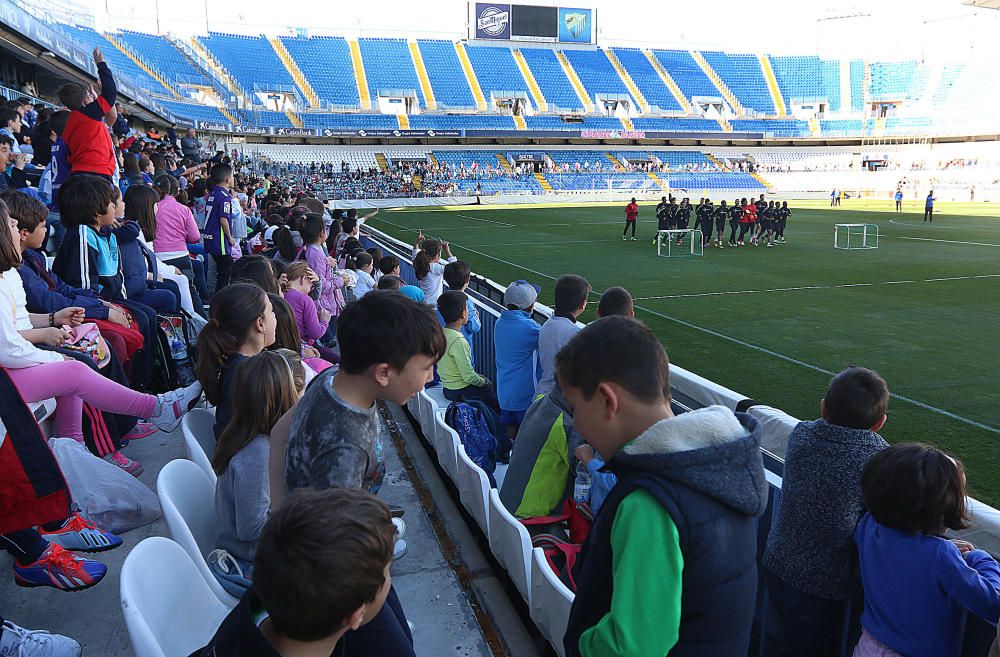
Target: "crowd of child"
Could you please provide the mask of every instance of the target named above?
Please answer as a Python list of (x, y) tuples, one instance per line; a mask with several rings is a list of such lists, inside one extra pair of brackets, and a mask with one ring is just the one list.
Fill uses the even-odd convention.
[[(377, 401), (403, 404), (439, 377), (448, 400), (482, 403), (505, 429), (500, 458), (510, 462), (499, 495), (511, 513), (527, 521), (586, 506), (593, 517), (571, 576), (577, 590), (563, 643), (567, 656), (747, 655), (758, 594), (757, 523), (769, 500), (760, 447), (762, 427), (751, 415), (718, 405), (687, 412), (672, 404), (668, 356), (657, 337), (635, 317), (629, 292), (616, 286), (602, 293), (593, 323), (580, 325), (593, 291), (587, 279), (567, 274), (554, 282), (554, 315), (541, 325), (533, 312), (542, 288), (522, 279), (509, 283), (494, 330), (496, 382), (477, 372), (472, 346), (482, 326), (470, 286), (470, 268), (444, 242), (419, 236), (412, 255), (417, 286), (402, 282), (399, 257), (363, 248), (358, 229), (371, 215), (330, 213), (315, 197), (294, 196), (268, 176), (258, 180), (222, 153), (203, 166), (173, 159), (178, 146), (113, 135), (119, 122), (112, 74), (96, 50), (101, 95), (79, 85), (64, 86), (61, 126), (54, 115), (48, 192), (16, 184), (0, 193), (0, 367), (0, 407), (10, 438), (35, 446), (36, 462), (4, 460), (4, 502), (45, 487), (31, 477), (56, 467), (29, 412), (9, 390), (28, 402), (57, 398), (53, 434), (81, 441), (94, 453), (137, 475), (142, 467), (120, 453), (124, 442), (174, 428), (202, 394), (215, 408), (215, 540), (208, 566), (223, 588), (241, 599), (198, 657), (237, 655), (413, 656), (413, 633), (391, 582), (390, 565), (407, 553), (402, 509), (390, 509), (376, 497), (387, 473)], [(832, 379), (815, 421), (799, 423), (789, 437), (780, 503), (764, 556), (768, 655), (832, 655), (846, 620), (843, 603), (863, 595), (854, 656), (959, 657), (963, 614), (967, 611), (995, 624), (1000, 614), (1000, 566), (985, 552), (944, 534), (968, 524), (965, 475), (960, 461), (922, 443), (888, 445), (878, 433), (887, 420), (889, 389), (876, 372), (852, 366)], [(123, 540), (82, 517), (64, 492), (54, 498), (38, 494), (16, 508), (0, 507), (0, 542), (13, 556), (16, 583), (74, 591), (95, 585), (108, 573), (104, 564), (77, 554), (117, 548)], [(196, 383), (153, 395), (159, 367), (152, 354), (161, 314), (183, 311), (206, 316), (197, 339)], [(80, 655), (73, 639), (27, 630), (5, 620), (0, 637), (0, 655)], [(92, 324), (106, 346), (100, 358), (72, 348), (80, 328)], [(590, 493), (578, 496), (573, 482), (586, 472)]]

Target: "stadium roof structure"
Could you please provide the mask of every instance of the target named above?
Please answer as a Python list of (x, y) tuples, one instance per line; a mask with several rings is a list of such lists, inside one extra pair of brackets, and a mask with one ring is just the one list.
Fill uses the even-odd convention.
[(963, 0), (963, 4), (974, 7), (981, 8), (1000, 10), (1000, 0)]

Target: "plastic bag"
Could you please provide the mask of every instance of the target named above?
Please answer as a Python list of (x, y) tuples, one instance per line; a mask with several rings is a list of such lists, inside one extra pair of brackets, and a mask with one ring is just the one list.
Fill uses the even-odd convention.
[(81, 444), (71, 438), (50, 438), (49, 445), (57, 460), (70, 489), (72, 499), (81, 509), (84, 515), (104, 530), (119, 533), (148, 524), (159, 518), (161, 514), (158, 499), (155, 493), (134, 477), (116, 466), (93, 455)]

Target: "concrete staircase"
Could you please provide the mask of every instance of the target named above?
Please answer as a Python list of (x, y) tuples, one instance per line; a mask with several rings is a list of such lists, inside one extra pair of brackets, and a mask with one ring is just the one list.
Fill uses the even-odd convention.
[(641, 113), (646, 114), (650, 112), (649, 104), (629, 73), (622, 65), (613, 51), (609, 48), (605, 48), (604, 51), (609, 61), (617, 72), (632, 96), (638, 104)]
[(376, 153), (375, 158), (380, 171), (385, 172), (389, 171), (389, 164), (387, 159), (384, 153)]
[(526, 121), (524, 117), (520, 115), (513, 115), (513, 119), (517, 130), (524, 131), (528, 129), (526, 123)]
[(821, 137), (821, 127), (820, 120), (814, 117), (809, 119), (808, 125), (810, 132), (810, 137)]
[(531, 93), (536, 106), (539, 112), (547, 112), (547, 103), (540, 88), (531, 71), (520, 49), (512, 49), (513, 57), (526, 82)]
[(768, 56), (765, 54), (759, 54), (758, 59), (774, 105), (776, 109), (777, 116), (782, 117), (787, 117), (787, 110), (778, 83)]
[(358, 40), (349, 40), (348, 44), (355, 76), (361, 109), (367, 111), (371, 111), (371, 98), (368, 89), (367, 80), (359, 45)]
[(428, 153), (428, 160), (430, 164), (436, 167), (440, 164), (438, 160), (433, 152), (429, 152), (431, 153)]
[(604, 153), (606, 159), (613, 164), (615, 171), (625, 171), (625, 167), (610, 153)]
[(571, 64), (562, 51), (556, 51), (557, 58), (563, 70), (577, 94), (581, 102), (586, 113), (590, 113), (594, 112), (594, 106), (587, 93), (585, 88)]
[(716, 120), (719, 125), (724, 132), (733, 132), (732, 126), (730, 122), (724, 118), (717, 118)]
[(661, 190), (667, 191), (667, 187), (666, 183), (655, 173), (651, 171), (647, 172), (647, 176), (657, 184)]
[(737, 115), (742, 116), (746, 116), (746, 110), (737, 99), (735, 95), (723, 81), (700, 52), (696, 51), (690, 51), (691, 56), (707, 76), (715, 85)]
[(765, 179), (757, 172), (753, 172), (749, 174), (764, 186), (765, 186), (767, 193), (772, 194), (776, 191), (773, 185)]
[(688, 114), (691, 113), (691, 106), (684, 94), (667, 70), (662, 65), (651, 50), (644, 50), (643, 52), (649, 62), (664, 83), (674, 96), (684, 112)]
[(313, 88), (284, 45), (278, 37), (273, 35), (266, 37), (277, 55), (296, 84), (303, 96), (307, 101), (312, 109), (317, 109), (320, 107), (320, 99)]
[(303, 123), (300, 117), (293, 111), (289, 109), (285, 109), (284, 112), (286, 116), (292, 125), (296, 128), (303, 128)]
[(415, 40), (410, 40), (408, 43), (409, 49), (425, 101), (426, 110), (437, 110), (437, 105), (432, 86), (428, 76), (419, 46)]
[(550, 184), (542, 173), (534, 173), (535, 177), (538, 181), (543, 190), (547, 193), (554, 191)]
[(102, 33), (102, 36), (110, 42), (145, 72), (158, 82), (168, 89), (171, 94), (178, 99), (182, 99), (182, 95), (179, 93), (174, 84), (169, 82), (156, 71), (150, 67), (118, 39), (115, 35), (108, 33)]
[(635, 130), (634, 126), (630, 117), (624, 116), (618, 118), (619, 119), (625, 131), (631, 132)]
[(723, 162), (718, 159), (713, 155), (709, 153), (705, 153), (705, 156), (712, 162), (721, 168), (724, 172), (729, 172), (730, 170)]
[(398, 126), (400, 130), (409, 130), (410, 128), (409, 117), (405, 113), (396, 115)]
[(496, 156), (499, 163), (505, 172), (509, 174), (512, 170), (511, 164), (507, 158), (503, 153), (497, 153)]
[(456, 42), (455, 47), (462, 68), (477, 106), (477, 111), (485, 111), (487, 108), (487, 103), (482, 90), (479, 84), (465, 48), (464, 44), (460, 42)]

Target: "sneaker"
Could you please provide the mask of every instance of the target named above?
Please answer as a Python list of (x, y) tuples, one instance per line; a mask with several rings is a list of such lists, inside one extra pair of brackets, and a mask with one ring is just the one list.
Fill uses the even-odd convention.
[(393, 551), (393, 560), (397, 560), (401, 558), (406, 555), (408, 548), (406, 543), (404, 539), (399, 539), (394, 542)]
[(124, 455), (121, 451), (116, 451), (102, 457), (104, 460), (118, 467), (137, 478), (142, 474), (144, 470), (142, 465), (139, 461), (130, 459)]
[(140, 440), (151, 436), (159, 430), (154, 425), (146, 421), (140, 420), (136, 424), (131, 431), (130, 431), (121, 438), (126, 441)]
[(94, 560), (86, 559), (66, 550), (57, 544), (51, 544), (34, 564), (20, 565), (16, 560), (13, 565), (15, 584), (24, 587), (33, 587), (48, 586), (65, 591), (79, 591), (95, 585), (103, 579), (107, 572), (107, 567), (102, 563)]
[(633, 236), (631, 239), (632, 241), (636, 241), (637, 239), (637, 238)]
[(401, 518), (393, 517), (391, 520), (395, 528), (395, 539), (401, 539), (404, 535), (406, 531), (406, 523)]
[(64, 526), (54, 531), (47, 531), (41, 526), (37, 530), (43, 538), (68, 550), (84, 552), (100, 552), (113, 549), (119, 546), (123, 543), (121, 538), (110, 532), (103, 531), (90, 521), (82, 517), (78, 511), (73, 511)]
[(627, 237), (623, 235), (623, 238), (622, 236), (623, 241), (626, 241), (627, 239)]
[(176, 428), (184, 414), (201, 396), (202, 388), (198, 381), (189, 386), (157, 395), (157, 408), (152, 417), (148, 418), (151, 423), (159, 429), (166, 432), (171, 432)]
[(82, 650), (80, 644), (70, 638), (57, 634), (53, 634), (45, 630), (29, 630), (16, 625), (9, 621), (4, 621), (0, 630), (0, 657), (80, 657)]

